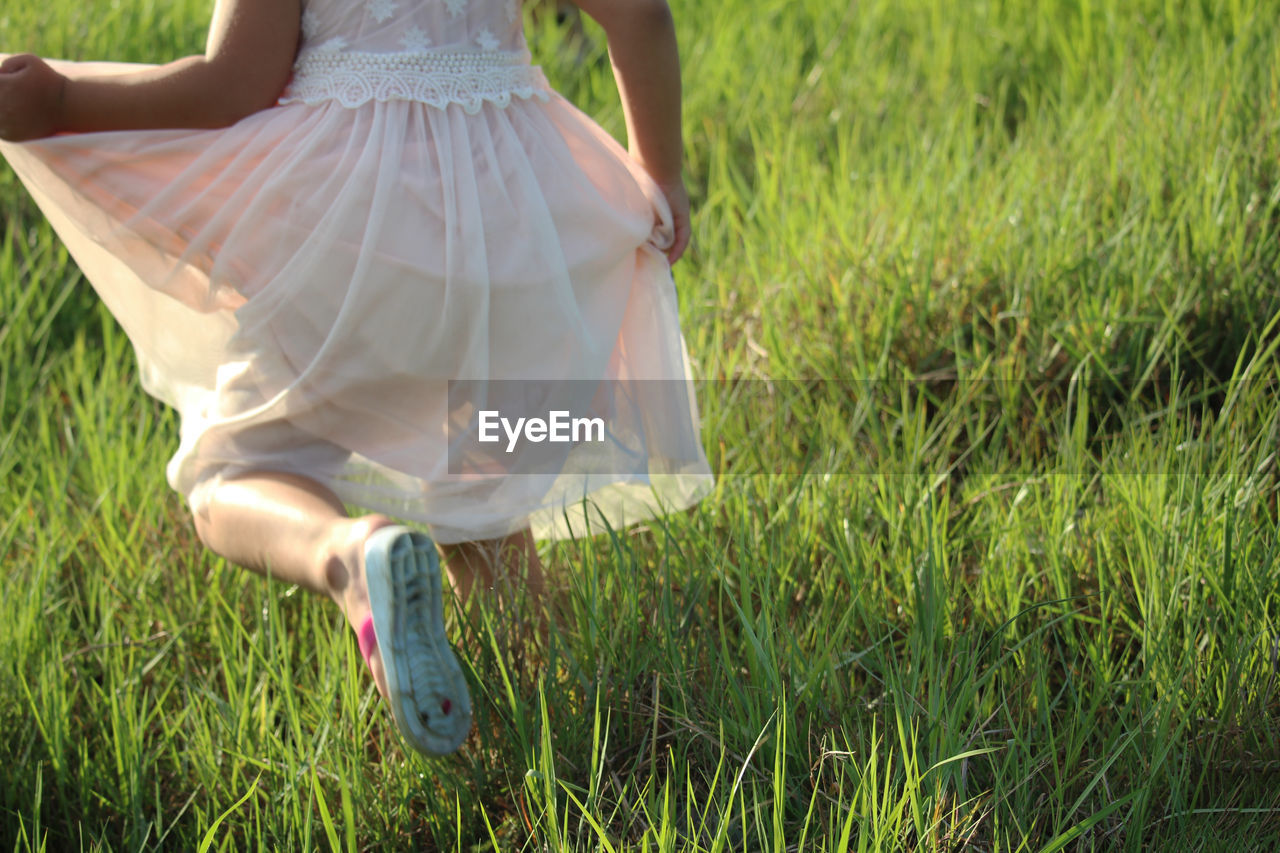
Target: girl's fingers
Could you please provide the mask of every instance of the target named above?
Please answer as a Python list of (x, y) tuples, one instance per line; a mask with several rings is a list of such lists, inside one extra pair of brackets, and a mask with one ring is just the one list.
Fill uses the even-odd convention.
[(683, 220), (677, 220), (675, 224), (675, 231), (673, 245), (667, 250), (667, 258), (670, 265), (674, 265), (684, 254), (689, 244), (690, 238), (690, 228), (688, 222)]
[(20, 71), (27, 67), (35, 57), (29, 54), (19, 54), (15, 55), (1, 55), (3, 59), (0, 63), (0, 73), (12, 73)]
[(690, 219), (690, 201), (683, 180), (677, 179), (676, 181), (658, 185), (667, 201), (671, 211), (674, 239), (666, 254), (670, 264), (674, 265), (684, 253), (690, 241), (691, 232)]
[(61, 88), (65, 80), (36, 56), (25, 54), (7, 58), (0, 66), (0, 131), (0, 137), (13, 143), (46, 137), (56, 132)]

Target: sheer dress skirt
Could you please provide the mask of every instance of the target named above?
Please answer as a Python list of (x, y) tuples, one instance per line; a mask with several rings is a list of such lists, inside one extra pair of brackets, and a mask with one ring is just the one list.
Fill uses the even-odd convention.
[[(181, 413), (181, 440), (167, 467), (168, 480), (197, 510), (221, 478), (250, 471), (285, 471), (313, 477), (353, 504), (424, 523), (442, 543), (489, 538), (532, 526), (537, 537), (583, 535), (692, 505), (711, 488), (670, 272), (662, 251), (671, 239), (670, 212), (659, 190), (608, 134), (552, 90), (525, 54), (454, 58), (442, 53), (322, 56), (304, 50), (280, 104), (223, 129), (68, 134), (25, 144), (0, 143), (3, 153), (135, 346), (143, 387)], [(486, 408), (530, 417), (565, 395), (604, 422), (601, 441), (523, 443), (472, 465), (477, 411)], [(136, 68), (95, 62), (94, 73)]]

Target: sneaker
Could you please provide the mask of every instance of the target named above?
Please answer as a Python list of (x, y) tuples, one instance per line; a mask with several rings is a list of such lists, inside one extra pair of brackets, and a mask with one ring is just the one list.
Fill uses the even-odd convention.
[(442, 584), (438, 556), (433, 541), (426, 535), (398, 525), (377, 529), (365, 544), (365, 571), (372, 614), (358, 632), (362, 652), (367, 662), (375, 647), (380, 651), (392, 714), (403, 737), (417, 750), (436, 757), (456, 751), (469, 734), (472, 718), (470, 697), (462, 670), (445, 635), (442, 602)]

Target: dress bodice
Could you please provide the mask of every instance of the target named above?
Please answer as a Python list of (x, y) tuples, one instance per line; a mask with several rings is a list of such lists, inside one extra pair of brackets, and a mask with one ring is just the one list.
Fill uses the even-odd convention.
[(456, 52), (524, 52), (525, 46), (522, 32), (519, 0), (304, 0), (302, 19), (302, 50), (344, 50), (366, 52), (391, 52), (445, 50)]
[(519, 0), (304, 0), (300, 43), (293, 79), (280, 99), (281, 103), (337, 101), (351, 108), (370, 101), (411, 100), (442, 107), (459, 103), (469, 112), (476, 112), (484, 101), (504, 105), (513, 97), (546, 96), (550, 90), (539, 68), (532, 67), (523, 34)]

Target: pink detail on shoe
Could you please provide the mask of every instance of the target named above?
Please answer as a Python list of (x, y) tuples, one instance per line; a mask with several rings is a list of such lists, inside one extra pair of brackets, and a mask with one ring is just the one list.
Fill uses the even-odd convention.
[(451, 708), (451, 702), (449, 699), (445, 699), (441, 702), (441, 706), (443, 714), (447, 716), (450, 712)]
[(377, 647), (377, 643), (372, 614), (366, 618), (357, 631), (358, 644), (360, 651), (366, 662), (368, 664), (372, 654)]

